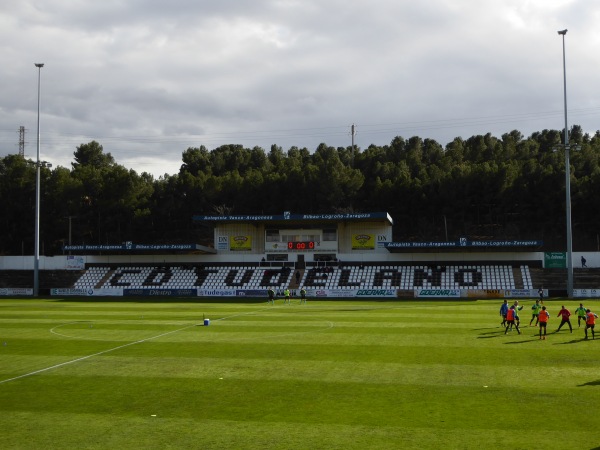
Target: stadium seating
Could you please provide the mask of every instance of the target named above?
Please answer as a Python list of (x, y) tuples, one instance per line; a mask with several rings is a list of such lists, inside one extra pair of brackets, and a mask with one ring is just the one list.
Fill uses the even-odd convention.
[[(429, 289), (533, 289), (531, 275), (527, 264), (516, 268), (508, 264), (438, 265), (401, 265), (383, 264), (381, 265), (345, 265), (341, 267), (310, 267), (304, 270), (298, 285), (310, 289), (333, 289), (344, 290), (367, 289), (387, 289), (412, 290), (420, 288)], [(72, 287), (84, 289), (96, 288), (165, 289), (188, 289), (192, 288), (213, 289), (240, 289), (249, 290), (284, 289), (290, 286), (295, 272), (289, 268), (258, 267), (254, 265), (238, 265), (190, 266), (139, 266), (89, 267)], [(516, 284), (515, 274), (523, 280)]]

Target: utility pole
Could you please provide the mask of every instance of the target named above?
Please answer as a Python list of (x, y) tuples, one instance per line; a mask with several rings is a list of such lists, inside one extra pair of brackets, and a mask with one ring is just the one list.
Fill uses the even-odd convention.
[(40, 203), (41, 199), (40, 190), (40, 173), (41, 169), (40, 154), (40, 104), (41, 68), (45, 65), (42, 63), (33, 63), (38, 70), (37, 122), (37, 147), (36, 170), (36, 196), (35, 219), (35, 239), (34, 262), (34, 281), (33, 294), (36, 298), (39, 293), (39, 269), (40, 251), (39, 247), (40, 235)]
[(351, 149), (352, 153), (351, 154), (351, 167), (354, 168), (354, 162), (355, 144), (354, 140), (356, 133), (356, 128), (354, 124), (352, 124), (351, 127), (352, 146)]
[(567, 290), (568, 296), (571, 300), (573, 296), (574, 277), (572, 255), (572, 229), (571, 206), (570, 177), (570, 152), (571, 148), (575, 149), (576, 146), (569, 145), (567, 111), (567, 94), (566, 71), (565, 42), (565, 37), (567, 29), (558, 31), (558, 35), (562, 36), (563, 70), (564, 110), (564, 118), (565, 122), (564, 135), (565, 165), (566, 203), (566, 221), (567, 243), (567, 256), (566, 260), (567, 276)]

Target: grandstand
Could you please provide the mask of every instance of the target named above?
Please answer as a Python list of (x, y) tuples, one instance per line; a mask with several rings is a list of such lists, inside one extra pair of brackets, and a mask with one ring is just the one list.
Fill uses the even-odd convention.
[[(361, 265), (328, 266), (299, 269), (295, 272), (287, 266), (276, 269), (254, 265), (193, 266), (122, 266), (112, 267), (92, 266), (72, 285), (77, 289), (117, 289), (121, 288), (138, 289), (191, 289), (196, 288), (217, 289), (264, 290), (270, 288), (280, 289), (305, 287), (307, 289), (339, 289), (345, 290), (368, 289), (393, 289), (411, 291), (418, 288), (434, 289), (490, 289), (495, 290), (518, 289), (533, 289), (533, 284), (527, 264), (514, 269), (511, 265), (450, 265), (440, 266), (375, 264), (369, 265)], [(294, 276), (297, 271), (299, 278), (296, 283)]]
[[(311, 295), (338, 297), (349, 296), (368, 291), (368, 295), (384, 292), (384, 296), (415, 297), (418, 290), (449, 290), (462, 296), (499, 295), (536, 296), (535, 290), (544, 286), (547, 295), (565, 295), (566, 269), (544, 267), (545, 254), (538, 251), (541, 241), (472, 241), (467, 238), (441, 242), (392, 242), (393, 221), (386, 212), (379, 213), (302, 215), (296, 214), (249, 216), (195, 216), (194, 221), (214, 228), (214, 245), (206, 247), (195, 244), (150, 245), (128, 242), (117, 245), (82, 245), (66, 246), (65, 250), (81, 256), (63, 258), (63, 271), (55, 269), (61, 264), (59, 256), (52, 259), (53, 270), (42, 269), (40, 284), (42, 290), (58, 289), (75, 291), (74, 295), (145, 295), (149, 292), (167, 295), (235, 295), (262, 296), (269, 287), (276, 290), (305, 288)], [(0, 272), (0, 287), (30, 287), (32, 278), (30, 270), (5, 270), (6, 264), (3, 260)], [(576, 289), (597, 289), (600, 285), (600, 268), (575, 269), (574, 285)], [(600, 258), (586, 253), (589, 262)]]

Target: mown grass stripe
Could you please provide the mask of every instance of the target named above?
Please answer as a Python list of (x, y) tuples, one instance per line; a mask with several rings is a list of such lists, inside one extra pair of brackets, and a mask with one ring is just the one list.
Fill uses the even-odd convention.
[(61, 367), (79, 362), (91, 358), (122, 349), (127, 347), (145, 342), (149, 340), (158, 338), (168, 334), (175, 333), (191, 326), (188, 326), (181, 329), (171, 331), (155, 336), (129, 343), (95, 353), (71, 360), (67, 361), (20, 375), (8, 379), (0, 380), (0, 384), (6, 383), (35, 375), (48, 371), (54, 370)]
[[(10, 301), (10, 309), (0, 299), (0, 345), (0, 380), (92, 355), (86, 359), (0, 385), (0, 447), (5, 448), (379, 448), (591, 448), (600, 445), (595, 410), (600, 399), (600, 379), (596, 367), (600, 352), (600, 341), (582, 341), (583, 329), (549, 335), (546, 341), (537, 340), (537, 329), (525, 327), (522, 336), (499, 329), (499, 301), (443, 302), (309, 301), (307, 307), (297, 305), (268, 307), (264, 304), (139, 302)], [(211, 319), (211, 326), (195, 326), (134, 345), (136, 341), (200, 321), (205, 316)], [(58, 336), (49, 331), (57, 325), (70, 336)], [(585, 300), (593, 311), (600, 303)], [(558, 319), (551, 318), (551, 326), (558, 326)], [(559, 310), (549, 301), (551, 312)]]

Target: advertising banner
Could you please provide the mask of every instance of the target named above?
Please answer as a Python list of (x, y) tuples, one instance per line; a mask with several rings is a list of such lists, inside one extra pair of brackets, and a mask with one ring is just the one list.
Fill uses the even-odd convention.
[[(515, 289), (511, 290), (504, 290), (504, 298), (535, 298), (539, 297), (538, 291), (531, 289)], [(548, 297), (548, 290), (544, 288), (544, 297)]]
[(50, 291), (51, 296), (123, 296), (123, 288), (102, 288), (96, 289), (92, 288), (88, 289), (77, 289), (55, 288)]
[(0, 288), (0, 296), (32, 296), (33, 294), (33, 289), (31, 288)]
[(485, 290), (479, 289), (474, 289), (472, 290), (468, 289), (462, 291), (462, 297), (470, 298), (483, 299), (498, 299), (504, 297), (504, 290), (493, 290), (489, 289)]
[[(383, 298), (381, 297), (394, 298), (398, 295), (396, 289), (366, 289), (362, 290), (340, 289), (316, 289), (312, 290), (307, 290), (306, 296), (312, 298), (368, 298)], [(299, 291), (295, 290), (293, 295), (294, 299), (299, 297)]]
[(217, 250), (228, 250), (229, 248), (229, 236), (218, 236), (217, 239)]
[(238, 292), (234, 289), (197, 289), (197, 296), (204, 297), (235, 297)]
[(376, 242), (375, 241), (375, 235), (371, 234), (367, 234), (363, 233), (364, 234), (352, 234), (352, 250), (374, 250)]
[(415, 295), (415, 298), (461, 298), (461, 291), (458, 289), (418, 289), (414, 291)]
[(268, 290), (266, 289), (258, 290), (254, 289), (252, 290), (248, 289), (250, 290), (237, 290), (236, 292), (236, 296), (241, 297), (263, 297), (267, 298), (268, 296)]
[(197, 297), (197, 289), (123, 289), (123, 296), (141, 296), (148, 297), (146, 296), (159, 297)]
[(574, 289), (573, 292), (573, 297), (578, 298), (600, 298), (600, 289)]
[(63, 251), (93, 252), (100, 251), (117, 251), (121, 252), (142, 251), (188, 251), (199, 250), (202, 248), (197, 244), (136, 244), (129, 241), (121, 244), (97, 245), (90, 245), (86, 244), (80, 245), (67, 245), (63, 246)]
[(51, 296), (86, 296), (90, 295), (93, 291), (93, 289), (83, 289), (63, 288), (54, 288), (50, 290)]
[(544, 268), (567, 268), (566, 261), (566, 252), (544, 252)]
[(85, 268), (85, 258), (82, 256), (67, 256), (66, 263), (66, 270), (84, 270)]
[(362, 290), (351, 291), (349, 292), (353, 292), (355, 297), (396, 297), (396, 289), (360, 289)]
[(245, 235), (241, 235), (239, 236), (233, 236), (230, 240), (230, 251), (248, 251), (252, 250), (252, 237)]

